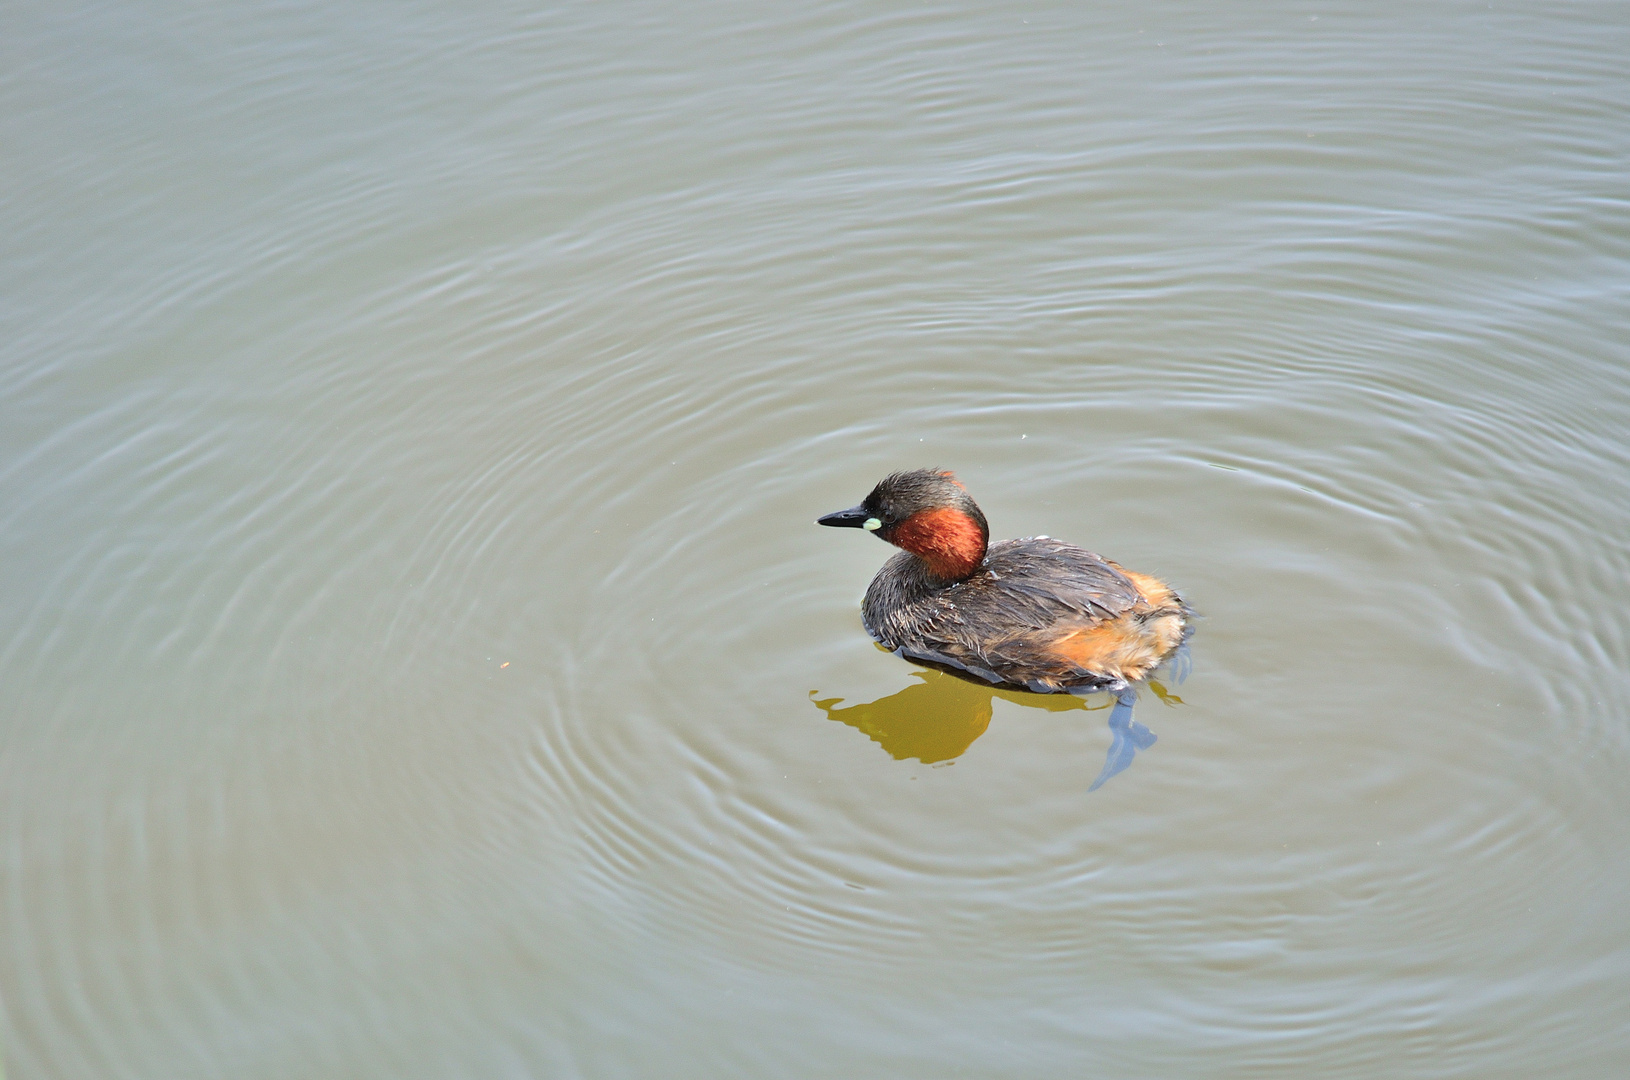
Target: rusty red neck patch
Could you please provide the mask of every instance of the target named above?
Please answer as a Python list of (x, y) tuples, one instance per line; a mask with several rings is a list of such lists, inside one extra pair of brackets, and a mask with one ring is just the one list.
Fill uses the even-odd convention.
[(971, 575), (981, 563), (986, 553), (986, 538), (978, 522), (962, 511), (951, 507), (939, 507), (914, 513), (893, 528), (884, 539), (920, 557), (935, 576), (948, 580), (961, 580)]

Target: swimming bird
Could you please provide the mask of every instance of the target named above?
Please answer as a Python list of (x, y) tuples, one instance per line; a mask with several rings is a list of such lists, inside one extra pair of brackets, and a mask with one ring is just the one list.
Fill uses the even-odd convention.
[[(1124, 739), (1143, 747), (1155, 739), (1146, 727), (1130, 722), (1136, 683), (1180, 652), (1191, 630), (1192, 611), (1174, 589), (1156, 578), (1130, 570), (1085, 549), (1046, 536), (991, 542), (984, 514), (952, 472), (926, 469), (890, 474), (857, 506), (820, 517), (817, 525), (860, 528), (901, 549), (877, 573), (862, 602), (862, 622), (872, 638), (896, 655), (1005, 688), (1042, 693), (1114, 692), (1121, 699), (1111, 718), (1118, 748)], [(1119, 755), (1129, 764), (1132, 754), (1112, 748), (1103, 782)]]

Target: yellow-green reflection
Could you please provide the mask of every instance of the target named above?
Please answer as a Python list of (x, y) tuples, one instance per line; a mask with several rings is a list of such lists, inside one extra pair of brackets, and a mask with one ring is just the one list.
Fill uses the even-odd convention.
[(1085, 699), (1067, 694), (1041, 694), (1004, 690), (976, 684), (937, 670), (916, 670), (911, 673), (921, 681), (876, 701), (839, 708), (842, 697), (816, 699), (817, 690), (809, 692), (814, 704), (830, 718), (861, 731), (897, 759), (916, 758), (927, 764), (953, 759), (963, 753), (986, 729), (992, 716), (993, 700), (998, 697), (1025, 707), (1053, 712), (1106, 709), (1113, 703), (1089, 704)]

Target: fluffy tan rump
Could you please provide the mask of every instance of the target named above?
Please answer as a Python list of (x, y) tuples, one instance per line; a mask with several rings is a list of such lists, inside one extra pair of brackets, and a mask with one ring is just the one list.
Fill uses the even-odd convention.
[(1105, 560), (1107, 562), (1131, 581), (1143, 597), (1150, 611), (1166, 608), (1181, 608), (1181, 603), (1174, 591), (1164, 583), (1151, 576), (1128, 570), (1118, 564)]
[(1058, 660), (1085, 671), (1135, 681), (1145, 676), (1184, 640), (1184, 620), (1182, 603), (1173, 590), (1158, 579), (1111, 564), (1131, 581), (1141, 594), (1142, 601), (1120, 616), (1091, 626), (1074, 629), (1063, 634), (1048, 646), (1047, 652)]
[(1071, 667), (1096, 674), (1136, 681), (1159, 663), (1162, 658), (1182, 640), (1181, 617), (1174, 614), (1159, 617), (1146, 624), (1133, 616), (1124, 616), (1095, 626), (1066, 633), (1049, 646), (1048, 653)]

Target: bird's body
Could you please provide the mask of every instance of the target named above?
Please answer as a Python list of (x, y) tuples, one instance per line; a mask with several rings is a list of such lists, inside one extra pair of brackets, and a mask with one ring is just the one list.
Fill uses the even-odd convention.
[(861, 527), (902, 548), (876, 575), (862, 605), (863, 624), (874, 639), (897, 654), (996, 684), (1043, 693), (1124, 691), (1174, 654), (1188, 637), (1190, 611), (1174, 590), (1155, 578), (1129, 571), (1087, 550), (1044, 536), (989, 544), (984, 515), (951, 474), (922, 470), (888, 476), (860, 506), (821, 518), (820, 524)]
[(864, 627), (879, 643), (906, 656), (957, 667), (989, 681), (1040, 692), (1118, 690), (1142, 678), (1183, 642), (1186, 610), (1173, 592), (1155, 579), (1134, 574), (1084, 549), (1045, 537), (997, 542), (971, 576), (946, 584), (921, 571), (921, 560), (907, 551), (891, 558), (872, 582), (862, 606)]

